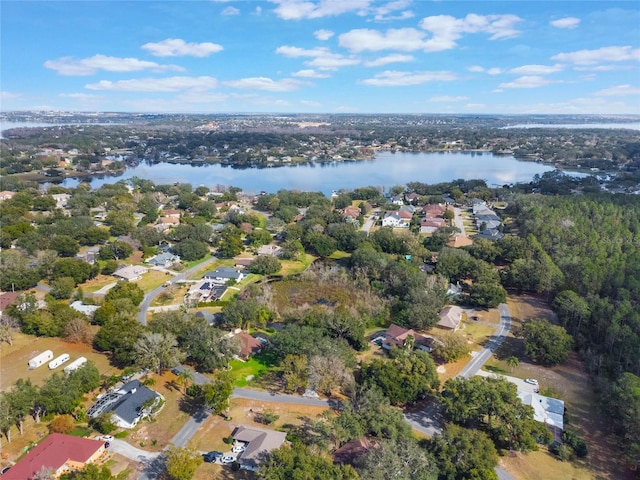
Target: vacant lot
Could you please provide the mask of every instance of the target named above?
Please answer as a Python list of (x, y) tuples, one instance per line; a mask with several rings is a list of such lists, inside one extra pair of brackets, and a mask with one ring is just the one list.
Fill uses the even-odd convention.
[[(558, 461), (556, 457), (544, 450), (527, 455), (508, 456), (502, 459), (504, 465), (517, 479), (536, 480), (553, 480), (593, 478), (613, 480), (631, 478), (621, 463), (619, 454), (605, 417), (597, 409), (596, 399), (587, 375), (577, 355), (572, 355), (565, 364), (551, 368), (545, 368), (530, 362), (525, 354), (522, 340), (514, 338), (512, 332), (497, 353), (487, 364), (486, 370), (502, 371), (521, 378), (533, 377), (539, 380), (541, 392), (563, 400), (566, 408), (565, 426), (578, 432), (588, 444), (589, 454), (586, 459), (570, 463)], [(531, 296), (511, 296), (508, 302), (512, 316), (512, 328), (519, 326), (524, 320), (545, 318), (553, 321), (556, 317), (547, 304), (539, 298)], [(506, 364), (506, 359), (511, 355), (519, 358), (520, 364), (512, 370)]]
[(120, 370), (110, 365), (108, 358), (105, 354), (96, 351), (89, 345), (78, 343), (70, 343), (58, 338), (36, 337), (19, 333), (15, 333), (12, 346), (4, 343), (0, 345), (0, 390), (4, 390), (14, 384), (18, 378), (29, 379), (36, 385), (41, 385), (53, 372), (62, 372), (63, 366), (53, 371), (48, 369), (46, 364), (34, 370), (28, 370), (28, 361), (38, 354), (46, 350), (52, 350), (54, 358), (64, 353), (68, 353), (71, 357), (70, 362), (82, 356), (94, 362), (101, 374), (108, 375), (120, 374)]

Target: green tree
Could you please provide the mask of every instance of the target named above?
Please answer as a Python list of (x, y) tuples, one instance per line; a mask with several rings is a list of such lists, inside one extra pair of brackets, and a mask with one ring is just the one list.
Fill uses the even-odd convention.
[(308, 388), (308, 358), (304, 355), (300, 355), (288, 354), (283, 360), (280, 365), (282, 370), (282, 375), (285, 382), (285, 389), (290, 392), (302, 393)]
[(492, 442), (486, 434), (477, 430), (464, 428), (450, 423), (440, 435), (436, 435), (430, 443), (430, 449), (433, 453), (439, 471), (438, 480), (497, 480), (498, 477), (494, 469), (498, 464), (498, 457), (497, 452)]
[(384, 360), (376, 359), (371, 362), (362, 366), (361, 375), (362, 383), (377, 386), (389, 400), (392, 404), (399, 405), (413, 402), (436, 390), (439, 385), (435, 364), (428, 353), (421, 351), (404, 351), (394, 350), (392, 360)]
[(356, 461), (356, 468), (361, 478), (372, 480), (386, 480), (391, 477), (389, 472), (393, 472), (392, 478), (398, 480), (438, 480), (438, 470), (433, 456), (411, 439), (407, 438), (394, 441), (382, 440)]
[(112, 359), (116, 364), (123, 365), (130, 365), (134, 363), (136, 357), (133, 346), (137, 340), (141, 337), (144, 332), (144, 328), (135, 318), (117, 315), (108, 319), (102, 326), (94, 338), (94, 345), (97, 350), (111, 352)]
[(469, 347), (466, 339), (454, 332), (444, 332), (437, 335), (438, 342), (435, 344), (434, 353), (437, 356), (443, 359), (446, 363), (453, 362), (468, 355), (469, 353)]
[(63, 258), (58, 260), (57, 260), (53, 266), (53, 278), (55, 279), (63, 277), (72, 277), (77, 284), (83, 283), (94, 275), (91, 265), (81, 260), (73, 258)]
[(300, 442), (296, 442), (291, 447), (283, 446), (270, 452), (261, 463), (261, 467), (256, 478), (267, 480), (283, 480), (302, 479), (325, 480), (358, 480), (359, 476), (351, 466), (339, 466), (334, 464), (328, 455), (313, 454), (308, 448)]
[(184, 261), (192, 261), (204, 258), (209, 252), (209, 248), (206, 243), (193, 239), (187, 238), (174, 245), (174, 249), (177, 255), (179, 255)]
[(133, 252), (133, 248), (128, 243), (121, 241), (114, 241), (110, 243), (101, 247), (99, 251), (99, 258), (106, 261), (111, 260), (123, 260), (129, 257)]
[(573, 340), (563, 327), (553, 325), (547, 320), (530, 320), (524, 322), (520, 328), (514, 331), (515, 336), (524, 340), (526, 353), (535, 361), (549, 366), (561, 364), (567, 359), (573, 347)]
[(178, 343), (174, 335), (168, 334), (161, 334), (146, 332), (143, 336), (136, 341), (133, 347), (133, 354), (137, 364), (144, 368), (151, 368), (159, 374), (164, 370), (175, 366), (181, 363), (185, 359), (185, 354), (178, 349)]
[(229, 399), (233, 391), (233, 386), (234, 378), (230, 371), (221, 370), (215, 373), (211, 382), (201, 386), (197, 391), (196, 400), (215, 414), (220, 414), (228, 409), (229, 405)]
[(623, 450), (629, 464), (636, 467), (640, 467), (640, 377), (628, 372), (621, 375), (613, 385), (608, 400), (608, 404), (612, 411), (616, 412), (614, 419), (616, 428), (621, 438), (624, 439)]
[(71, 277), (61, 277), (52, 281), (50, 294), (57, 299), (69, 299), (73, 295), (73, 291), (75, 287), (75, 280)]
[(515, 356), (511, 356), (507, 358), (506, 362), (512, 373), (514, 369), (518, 367), (519, 363), (519, 361), (518, 357)]
[(80, 246), (77, 240), (72, 237), (68, 235), (56, 235), (49, 241), (49, 248), (58, 252), (61, 257), (73, 257), (78, 253)]
[(264, 275), (272, 275), (278, 272), (282, 267), (282, 265), (279, 259), (273, 256), (269, 255), (260, 256), (253, 261), (249, 267), (249, 271), (252, 273)]
[(193, 477), (197, 468), (203, 461), (202, 455), (200, 453), (188, 448), (170, 446), (165, 454), (165, 464), (168, 475), (175, 480), (191, 480)]
[(136, 283), (125, 281), (119, 281), (114, 287), (109, 290), (105, 296), (105, 302), (113, 302), (119, 299), (127, 299), (131, 301), (133, 305), (138, 306), (144, 298), (144, 292)]

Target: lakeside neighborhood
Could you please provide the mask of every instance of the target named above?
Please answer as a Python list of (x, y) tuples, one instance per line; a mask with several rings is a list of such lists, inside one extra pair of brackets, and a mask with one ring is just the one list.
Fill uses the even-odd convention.
[[(325, 328), (337, 332), (360, 366), (372, 375), (385, 365), (401, 365), (399, 354), (433, 369), (433, 378), (409, 398), (406, 391), (391, 402), (405, 410), (405, 419), (416, 432), (435, 439), (446, 433), (446, 422), (431, 413), (439, 384), (479, 377), (489, 382), (507, 382), (510, 396), (529, 409), (530, 419), (545, 426), (553, 449), (565, 444), (565, 400), (554, 397), (548, 380), (532, 378), (548, 372), (518, 353), (530, 377), (520, 378), (505, 374), (519, 366), (497, 354), (506, 338), (512, 348), (511, 314), (506, 303), (519, 305), (518, 295), (500, 296), (501, 288), (494, 287), (501, 309), (475, 297), (471, 260), (468, 248), (496, 249), (513, 219), (504, 213), (509, 203), (501, 199), (427, 194), (408, 190), (397, 195), (371, 188), (367, 200), (351, 198), (359, 192), (337, 192), (324, 204), (331, 221), (319, 228), (307, 225), (317, 206), (273, 209), (274, 195), (248, 195), (219, 188), (191, 190), (191, 207), (181, 208), (185, 196), (175, 186), (155, 197), (152, 213), (130, 212), (131, 222), (141, 224), (130, 231), (104, 237), (97, 232), (113, 230), (120, 217), (110, 216), (109, 207), (90, 209), (85, 229), (96, 229), (96, 243), (66, 250), (60, 264), (87, 265), (97, 273), (77, 283), (83, 295), (60, 295), (56, 277), (40, 279), (28, 298), (18, 292), (0, 293), (0, 311), (26, 319), (26, 312), (50, 316), (55, 301), (82, 316), (82, 324), (95, 329), (93, 343), (77, 342), (86, 351), (83, 363), (64, 373), (71, 383), (77, 372), (102, 378), (85, 402), (86, 436), (99, 439), (80, 448), (81, 456), (68, 455), (46, 442), (48, 438), (37, 422), (30, 427), (42, 440), (32, 442), (28, 455), (8, 460), (3, 479), (51, 468), (55, 477), (85, 468), (88, 464), (110, 465), (134, 478), (155, 478), (151, 464), (139, 462), (140, 455), (169, 462), (176, 449), (194, 452), (203, 464), (196, 471), (209, 473), (234, 466), (243, 471), (260, 472), (261, 462), (285, 448), (294, 448), (278, 416), (297, 422), (286, 412), (301, 408), (329, 409), (341, 388), (331, 374), (293, 370), (284, 377), (264, 360), (282, 347), (279, 338), (293, 320), (278, 318), (285, 315), (309, 329), (314, 322), (328, 322)], [(339, 279), (351, 261), (369, 275), (376, 275), (373, 260), (361, 255), (387, 255), (384, 250), (395, 252), (388, 262), (405, 283), (419, 281), (427, 295), (395, 313), (400, 323), (387, 320), (385, 330), (372, 323), (355, 335), (345, 326), (334, 326), (333, 321), (352, 322), (339, 307), (345, 293), (353, 306), (380, 309), (374, 294), (363, 304), (359, 296), (366, 292)], [(331, 454), (336, 466), (354, 465), (380, 446), (375, 436), (362, 435), (335, 445)], [(62, 222), (73, 219), (76, 194), (65, 194), (52, 204)], [(137, 309), (136, 334), (123, 342), (133, 325), (119, 323), (132, 304)], [(305, 348), (316, 348), (325, 341), (319, 336), (313, 346), (298, 346), (280, 358), (295, 362)], [(28, 373), (42, 385), (49, 381), (40, 366), (53, 359), (53, 352)], [(248, 385), (255, 393), (214, 400), (214, 391), (239, 392)], [(118, 185), (118, 195), (141, 197), (138, 184)], [(32, 346), (6, 347), (18, 358), (42, 343), (42, 334)], [(193, 222), (204, 202), (215, 212), (207, 221)], [(422, 302), (428, 315), (412, 318), (410, 308)], [(132, 369), (109, 366), (109, 358), (131, 363)], [(63, 435), (54, 444), (73, 445), (76, 437)], [(347, 245), (374, 242), (383, 251)], [(325, 250), (324, 236), (335, 242), (332, 251)], [(113, 324), (113, 339), (99, 336)], [(414, 238), (426, 247), (406, 249)], [(487, 287), (499, 280), (484, 273)], [(332, 257), (340, 244), (348, 254)], [(520, 324), (534, 318), (517, 313)], [(21, 342), (30, 335), (11, 331)], [(22, 440), (14, 435), (7, 448)], [(162, 355), (148, 351), (164, 347)], [(17, 238), (14, 252), (23, 247)], [(308, 359), (320, 362), (317, 352)], [(263, 399), (260, 393), (276, 388)], [(427, 303), (438, 297), (437, 307)], [(163, 423), (172, 425), (162, 433)]]

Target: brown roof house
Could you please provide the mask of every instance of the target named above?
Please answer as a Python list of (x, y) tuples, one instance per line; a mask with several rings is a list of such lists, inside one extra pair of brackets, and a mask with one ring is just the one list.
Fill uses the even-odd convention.
[(253, 427), (238, 426), (232, 434), (234, 441), (234, 447), (239, 446), (243, 446), (244, 450), (239, 453), (237, 460), (240, 465), (243, 469), (255, 471), (263, 457), (270, 452), (282, 446), (286, 438), (287, 433)]
[(256, 338), (246, 332), (241, 332), (236, 335), (240, 343), (240, 347), (239, 357), (245, 360), (251, 356), (260, 352), (264, 345)]
[(462, 318), (462, 310), (459, 306), (451, 305), (445, 307), (440, 313), (440, 319), (436, 325), (438, 327), (444, 329), (456, 331), (460, 326)]
[(128, 281), (133, 281), (141, 279), (142, 275), (148, 272), (148, 268), (142, 266), (134, 265), (128, 265), (118, 268), (112, 275), (120, 279)]
[(346, 443), (335, 451), (333, 454), (333, 461), (337, 464), (347, 464), (354, 465), (360, 457), (373, 448), (378, 449), (380, 445), (376, 442), (372, 443), (368, 438), (362, 436), (362, 438), (350, 441)]
[(397, 325), (391, 324), (385, 333), (385, 337), (382, 341), (381, 347), (389, 351), (393, 345), (402, 348), (406, 347), (406, 343), (409, 336), (413, 337), (414, 344), (414, 348), (418, 348), (427, 352), (431, 352), (435, 341), (432, 337), (425, 336), (418, 333), (411, 329), (406, 329)]
[(56, 433), (52, 433), (31, 450), (6, 472), (2, 476), (3, 480), (27, 480), (32, 478), (41, 471), (45, 469), (53, 472), (52, 478), (59, 478), (62, 474), (82, 469), (88, 464), (97, 462), (105, 452), (105, 442)]

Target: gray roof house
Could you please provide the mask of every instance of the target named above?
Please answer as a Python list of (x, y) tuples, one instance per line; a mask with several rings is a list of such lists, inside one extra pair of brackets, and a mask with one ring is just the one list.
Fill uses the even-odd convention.
[(172, 254), (169, 252), (164, 252), (148, 259), (146, 262), (151, 265), (161, 267), (165, 267), (165, 268), (170, 266), (174, 263), (180, 261), (180, 257)]
[(253, 427), (238, 426), (232, 434), (235, 443), (242, 443), (246, 445), (246, 449), (238, 455), (238, 462), (243, 469), (252, 470), (256, 470), (263, 456), (273, 450), (278, 448), (285, 442), (286, 436), (286, 432), (281, 432)]
[(214, 271), (208, 272), (205, 274), (203, 278), (210, 281), (220, 283), (225, 283), (230, 280), (233, 279), (239, 282), (245, 277), (244, 273), (238, 270), (228, 267), (220, 267)]
[(156, 403), (162, 397), (157, 393), (143, 385), (139, 380), (132, 380), (117, 390), (106, 394), (99, 399), (87, 412), (90, 417), (94, 418), (105, 412), (112, 411), (112, 422), (121, 428), (132, 428), (136, 426), (140, 419), (148, 414), (141, 408), (149, 400), (156, 399)]

